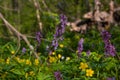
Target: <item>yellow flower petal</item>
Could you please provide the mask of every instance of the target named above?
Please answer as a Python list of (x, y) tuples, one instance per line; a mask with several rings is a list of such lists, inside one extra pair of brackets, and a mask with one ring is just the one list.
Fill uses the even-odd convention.
[(58, 45), (62, 48), (65, 46), (62, 44)]
[(62, 57), (61, 54), (58, 54), (58, 58), (60, 59)]
[(52, 55), (55, 55), (57, 53), (53, 52), (52, 51)]
[(38, 65), (39, 64), (39, 60), (37, 59), (35, 59), (35, 65)]
[(32, 71), (31, 71), (28, 73), (32, 76), (34, 76), (36, 74)]
[(87, 69), (86, 72), (86, 76), (88, 76), (92, 77), (94, 73), (95, 72), (91, 69)]
[(10, 62), (10, 58), (7, 58), (6, 63), (7, 64), (11, 63)]
[(27, 65), (31, 65), (31, 61), (28, 59), (27, 58), (26, 63)]
[(66, 57), (66, 61), (69, 61), (70, 59), (70, 57)]
[(12, 55), (16, 53), (15, 52), (14, 50), (12, 51), (11, 52)]
[(56, 58), (51, 56), (49, 58), (49, 62), (51, 63), (56, 62)]
[(85, 63), (81, 62), (80, 65), (79, 69), (82, 69), (84, 71), (87, 67), (88, 69), (88, 67), (87, 63)]

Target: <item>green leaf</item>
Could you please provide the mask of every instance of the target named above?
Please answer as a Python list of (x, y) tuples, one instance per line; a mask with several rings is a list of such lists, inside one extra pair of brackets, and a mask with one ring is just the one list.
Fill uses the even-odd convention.
[(25, 72), (19, 69), (20, 70), (16, 69), (12, 69), (11, 72), (15, 73), (13, 74), (21, 75), (25, 75)]
[(37, 79), (38, 80), (53, 80), (51, 75), (49, 75), (51, 74), (47, 75), (41, 72), (39, 74), (38, 72)]

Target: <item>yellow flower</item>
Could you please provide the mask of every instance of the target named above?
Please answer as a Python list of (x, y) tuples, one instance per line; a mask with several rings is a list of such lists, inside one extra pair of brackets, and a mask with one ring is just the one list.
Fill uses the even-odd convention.
[(52, 63), (56, 61), (56, 58), (55, 57), (51, 57), (50, 55), (49, 60), (49, 62)]
[(61, 54), (58, 54), (58, 58), (60, 59), (62, 57)]
[(25, 61), (25, 59), (20, 59), (19, 61), (20, 63), (24, 63)]
[(28, 59), (27, 58), (26, 63), (27, 65), (31, 65), (31, 61)]
[(31, 71), (28, 73), (32, 76), (34, 76), (36, 74), (32, 71)]
[(10, 62), (10, 58), (7, 58), (6, 63), (9, 64)]
[(15, 53), (14, 49), (12, 52), (11, 50), (11, 54), (14, 55)]
[(62, 48), (65, 46), (62, 44), (58, 45)]
[(19, 63), (20, 59), (19, 57), (15, 57), (15, 61), (16, 59)]
[(66, 57), (66, 61), (69, 61), (70, 59), (70, 57)]
[(95, 72), (91, 69), (87, 69), (86, 72), (86, 76), (88, 76), (92, 77), (94, 73)]
[(52, 51), (52, 55), (55, 55), (57, 53), (53, 52)]
[(82, 69), (84, 71), (87, 67), (88, 69), (88, 65), (85, 63), (81, 62), (80, 65), (79, 69)]
[(39, 64), (39, 60), (37, 59), (35, 59), (35, 65), (38, 65)]

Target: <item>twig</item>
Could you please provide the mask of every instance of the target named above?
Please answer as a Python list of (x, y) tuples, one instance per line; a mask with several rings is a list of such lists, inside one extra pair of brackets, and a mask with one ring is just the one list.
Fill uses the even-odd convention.
[(38, 2), (35, 0), (33, 0), (35, 8), (36, 8), (36, 14), (38, 22), (39, 27), (41, 32), (42, 32), (42, 23), (40, 21), (40, 14), (39, 9), (40, 5), (39, 7), (39, 2)]
[(44, 6), (48, 11), (49, 12), (51, 12), (47, 5), (46, 4), (44, 0), (42, 0), (42, 2)]
[(15, 11), (17, 9), (13, 9), (5, 7), (0, 6), (0, 8), (5, 9), (3, 10)]

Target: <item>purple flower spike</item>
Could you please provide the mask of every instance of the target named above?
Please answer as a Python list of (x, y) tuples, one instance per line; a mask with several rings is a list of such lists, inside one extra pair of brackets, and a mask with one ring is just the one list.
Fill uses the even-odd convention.
[(60, 17), (60, 24), (57, 25), (56, 32), (54, 35), (54, 39), (62, 36), (65, 31), (65, 27), (67, 23), (67, 17), (65, 15), (61, 14)]
[(116, 55), (116, 51), (114, 46), (111, 44), (110, 40), (111, 36), (107, 31), (103, 31), (101, 34), (105, 45), (105, 52), (107, 56), (112, 55), (110, 56), (115, 56)]
[(23, 47), (22, 49), (22, 53), (25, 53), (26, 52), (26, 48)]
[(109, 43), (105, 45), (105, 53), (108, 55), (115, 56), (116, 52), (115, 47), (110, 43)]
[(67, 17), (63, 14), (61, 14), (60, 17), (60, 22), (64, 25), (66, 25), (67, 21)]
[(83, 50), (83, 44), (84, 40), (85, 39), (81, 38), (78, 44), (78, 57), (80, 57), (80, 55)]
[(39, 45), (41, 42), (42, 35), (41, 32), (36, 32), (36, 39)]
[(61, 14), (60, 17), (60, 23), (57, 25), (56, 30), (54, 36), (54, 38), (50, 47), (50, 51), (49, 54), (51, 54), (51, 51), (55, 51), (57, 48), (59, 44), (58, 43), (58, 42), (63, 40), (64, 39), (62, 35), (63, 35), (65, 31), (65, 27), (67, 23), (67, 17), (65, 15)]
[(102, 35), (103, 40), (106, 41), (110, 39), (111, 37), (111, 35), (106, 31), (102, 31), (101, 35)]
[(56, 79), (57, 80), (62, 80), (62, 76), (60, 72), (61, 71), (56, 71), (55, 73), (54, 71), (54, 76)]

